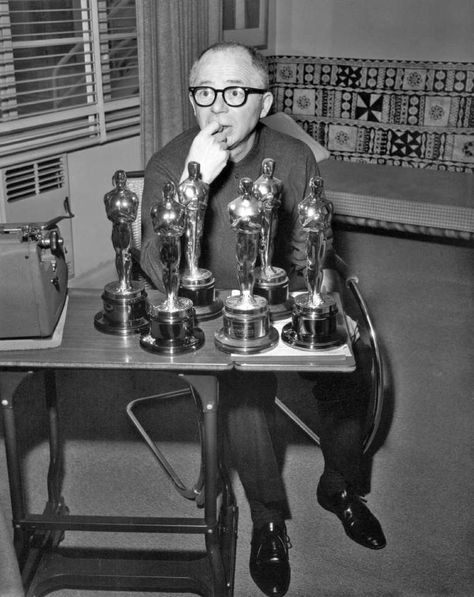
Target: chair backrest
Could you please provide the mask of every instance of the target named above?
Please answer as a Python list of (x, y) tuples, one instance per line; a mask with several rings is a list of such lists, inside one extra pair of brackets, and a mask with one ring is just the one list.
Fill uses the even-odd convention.
[(315, 158), (318, 163), (328, 159), (330, 155), (329, 151), (312, 137), (289, 115), (283, 112), (277, 112), (262, 119), (262, 122), (271, 128), (287, 134), (304, 142), (309, 146), (312, 151)]
[(139, 250), (141, 249), (142, 239), (142, 226), (141, 222), (142, 206), (142, 200), (144, 181), (144, 171), (132, 171), (126, 173), (127, 179), (127, 187), (136, 194), (139, 200), (139, 203), (136, 220), (132, 223), (132, 248)]
[(128, 189), (135, 193), (139, 199), (139, 203), (137, 211), (137, 216), (131, 227), (131, 231), (132, 237), (131, 241), (132, 267), (132, 278), (142, 284), (146, 290), (153, 290), (155, 287), (152, 281), (140, 267), (140, 252), (142, 245), (142, 201), (144, 182), (144, 171), (131, 171), (126, 173), (127, 177), (127, 185)]

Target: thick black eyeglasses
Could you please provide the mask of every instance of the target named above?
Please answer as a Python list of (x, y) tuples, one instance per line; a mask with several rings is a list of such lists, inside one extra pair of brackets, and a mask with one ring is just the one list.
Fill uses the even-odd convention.
[(235, 107), (243, 106), (246, 102), (249, 94), (263, 94), (268, 90), (248, 87), (231, 86), (223, 89), (215, 89), (211, 87), (203, 86), (199, 86), (195, 87), (189, 87), (189, 90), (192, 95), (194, 100), (199, 107), (207, 107), (212, 106), (216, 99), (218, 93), (222, 93), (224, 101), (228, 106)]

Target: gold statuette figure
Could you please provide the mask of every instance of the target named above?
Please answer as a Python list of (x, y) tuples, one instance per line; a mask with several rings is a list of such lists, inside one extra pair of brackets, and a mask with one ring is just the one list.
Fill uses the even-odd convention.
[(162, 271), (162, 280), (166, 295), (165, 300), (156, 304), (149, 301), (150, 332), (141, 336), (140, 345), (148, 351), (172, 355), (192, 351), (203, 345), (204, 335), (200, 329), (195, 327), (195, 314), (192, 301), (187, 298), (178, 296), (180, 284), (181, 238), (185, 230), (185, 208), (177, 200), (176, 187), (170, 182), (164, 185), (161, 198), (152, 207), (150, 213), (154, 230), (159, 239), (159, 252)]
[(294, 300), (292, 323), (287, 324), (282, 331), (282, 340), (298, 349), (312, 349), (333, 346), (341, 343), (341, 337), (337, 329), (337, 306), (333, 297), (322, 291), (323, 267), (325, 259), (327, 242), (327, 233), (330, 228), (333, 211), (333, 204), (325, 198), (323, 179), (319, 177), (313, 177), (310, 182), (310, 194), (299, 203), (298, 210), (300, 224), (306, 236), (306, 260), (305, 279), (308, 292), (297, 296)]
[(248, 354), (267, 350), (275, 345), (278, 341), (278, 332), (271, 326), (267, 299), (254, 294), (253, 289), (255, 281), (255, 267), (258, 251), (262, 217), (260, 203), (253, 193), (252, 180), (248, 178), (242, 178), (239, 187), (241, 195), (229, 203), (228, 208), (231, 228), (235, 231), (236, 239), (237, 276), (239, 284), (239, 294), (228, 296), (224, 303), (223, 328), (215, 333), (215, 342), (217, 347), (226, 352), (232, 352)]
[(146, 316), (146, 294), (141, 284), (131, 280), (132, 259), (130, 250), (131, 246), (131, 227), (137, 216), (139, 201), (137, 195), (127, 188), (127, 179), (125, 171), (119, 170), (114, 174), (113, 181), (116, 187), (104, 196), (104, 203), (108, 219), (112, 222), (112, 242), (115, 252), (115, 263), (119, 281), (108, 283), (105, 287), (102, 295), (103, 305), (103, 311), (97, 313), (94, 319), (94, 326), (102, 332), (119, 335), (126, 335), (141, 332), (148, 327), (148, 320)]
[(204, 224), (204, 219), (208, 201), (209, 186), (201, 180), (199, 163), (191, 161), (188, 165), (188, 178), (179, 185), (179, 201), (185, 207), (186, 213), (185, 240), (185, 266), (181, 278), (180, 295), (192, 300), (198, 321), (212, 319), (220, 315), (222, 311), (222, 301), (216, 297), (214, 277), (210, 271), (199, 267), (199, 260), (201, 252), (201, 242)]
[(254, 182), (253, 189), (254, 194), (260, 201), (262, 208), (262, 221), (259, 248), (260, 266), (256, 271), (255, 293), (266, 298), (269, 304), (269, 309), (274, 320), (285, 318), (291, 313), (291, 301), (289, 295), (289, 281), (286, 271), (272, 264), (274, 248), (274, 242), (278, 225), (278, 211), (281, 204), (282, 183), (278, 178), (274, 177), (275, 161), (270, 158), (263, 159), (261, 176)]

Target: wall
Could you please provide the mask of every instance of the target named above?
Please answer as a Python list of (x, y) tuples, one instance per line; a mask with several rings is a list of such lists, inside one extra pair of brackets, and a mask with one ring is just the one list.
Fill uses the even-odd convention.
[(447, 61), (474, 61), (474, 45), (471, 40), (474, 27), (474, 13), (472, 0), (361, 0), (270, 0), (268, 54), (305, 55), (324, 57), (378, 58), (393, 59)]
[(75, 277), (71, 285), (76, 285), (84, 273), (99, 269), (105, 264), (110, 263), (114, 258), (114, 253), (110, 238), (111, 234), (111, 224), (106, 216), (103, 201), (104, 194), (113, 188), (111, 177), (117, 169), (132, 170), (142, 169), (140, 146), (140, 136), (131, 138), (69, 154), (68, 160), (70, 187), (71, 209), (75, 216), (72, 221), (73, 227)]

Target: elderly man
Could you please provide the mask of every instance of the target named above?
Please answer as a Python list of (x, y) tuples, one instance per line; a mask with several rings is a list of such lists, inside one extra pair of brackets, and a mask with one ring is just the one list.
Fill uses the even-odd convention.
[[(268, 128), (259, 121), (269, 113), (274, 98), (269, 90), (266, 63), (253, 49), (236, 43), (217, 43), (203, 52), (191, 69), (189, 95), (198, 126), (184, 132), (152, 156), (146, 168), (142, 212), (144, 229), (141, 266), (160, 289), (161, 277), (157, 240), (149, 215), (151, 203), (169, 179), (178, 184), (187, 178), (189, 161), (199, 162), (203, 181), (209, 185), (209, 202), (205, 217), (201, 257), (202, 265), (214, 273), (217, 289), (232, 289), (236, 287), (236, 267), (235, 244), (229, 224), (228, 204), (239, 195), (239, 182), (242, 177), (258, 178), (264, 158), (272, 158), (276, 164), (276, 174), (283, 184), (273, 262), (287, 271), (292, 289), (304, 288), (305, 240), (298, 222), (298, 204), (309, 191), (307, 184), (319, 172), (313, 154), (303, 142)], [(286, 494), (274, 449), (272, 433), (277, 382), (273, 373), (232, 371), (219, 376), (221, 423), (230, 447), (231, 456), (249, 501), (253, 525), (250, 560), (250, 572), (255, 583), (266, 595), (277, 597), (286, 594), (291, 581), (285, 520), (288, 514)], [(337, 456), (340, 432), (322, 434), (327, 439), (322, 449), (330, 454), (331, 471), (326, 467), (318, 489), (318, 501), (341, 519), (348, 536), (367, 547), (378, 548), (385, 546), (385, 538), (378, 522), (345, 480), (345, 470), (340, 470)], [(354, 447), (354, 454), (349, 467), (357, 466), (361, 453), (361, 438), (355, 438), (352, 430), (349, 441), (342, 441), (344, 455), (341, 468), (348, 465), (347, 454)]]

